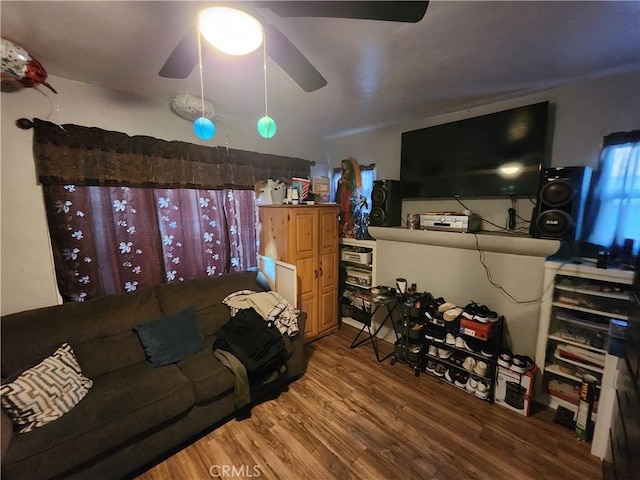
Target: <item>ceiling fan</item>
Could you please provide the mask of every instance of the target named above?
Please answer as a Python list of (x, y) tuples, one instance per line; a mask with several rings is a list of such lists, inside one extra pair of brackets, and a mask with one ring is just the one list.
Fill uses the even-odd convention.
[[(280, 17), (311, 17), (340, 18), (417, 23), (425, 16), (429, 1), (261, 1), (251, 3), (251, 7), (267, 8)], [(267, 39), (266, 46), (268, 55), (306, 92), (312, 92), (325, 86), (328, 82), (308, 60), (278, 28), (259, 19), (252, 8), (250, 13), (262, 23), (264, 34)], [(174, 49), (161, 69), (159, 75), (166, 78), (187, 78), (198, 63), (197, 46), (197, 32), (195, 28), (191, 28)], [(233, 5), (236, 9), (239, 3)]]

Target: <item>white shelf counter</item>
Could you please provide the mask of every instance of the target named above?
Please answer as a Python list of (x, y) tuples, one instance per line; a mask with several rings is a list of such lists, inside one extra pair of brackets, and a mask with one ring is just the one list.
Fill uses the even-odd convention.
[(514, 234), (486, 233), (466, 233), (410, 229), (398, 227), (369, 227), (369, 233), (377, 240), (391, 241), (475, 250), (479, 249), (485, 252), (492, 252), (539, 257), (547, 257), (557, 252), (560, 246), (560, 241), (556, 240), (538, 239)]

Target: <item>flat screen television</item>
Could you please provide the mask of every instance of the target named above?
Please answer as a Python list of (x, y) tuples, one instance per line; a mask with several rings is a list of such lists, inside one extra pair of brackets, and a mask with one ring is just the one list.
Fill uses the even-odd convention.
[(403, 198), (409, 199), (428, 198), (524, 196), (537, 196), (540, 170), (550, 165), (545, 157), (549, 101), (449, 123), (402, 133), (401, 164), (400, 178)]

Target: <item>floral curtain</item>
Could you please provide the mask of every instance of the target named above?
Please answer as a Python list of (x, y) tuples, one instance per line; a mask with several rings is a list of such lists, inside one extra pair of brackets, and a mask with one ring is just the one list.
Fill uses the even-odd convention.
[(43, 187), (60, 293), (65, 301), (82, 301), (111, 293), (128, 292), (166, 282), (180, 281), (246, 269), (256, 265), (255, 194), (248, 190), (151, 189), (146, 188), (79, 186), (69, 184), (64, 186), (50, 185)]

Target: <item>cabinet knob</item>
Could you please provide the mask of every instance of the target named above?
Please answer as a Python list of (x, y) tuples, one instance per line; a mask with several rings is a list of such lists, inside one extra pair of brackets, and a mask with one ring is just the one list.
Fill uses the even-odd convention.
[(319, 271), (319, 276), (322, 276), (323, 274), (322, 268), (320, 268)]

